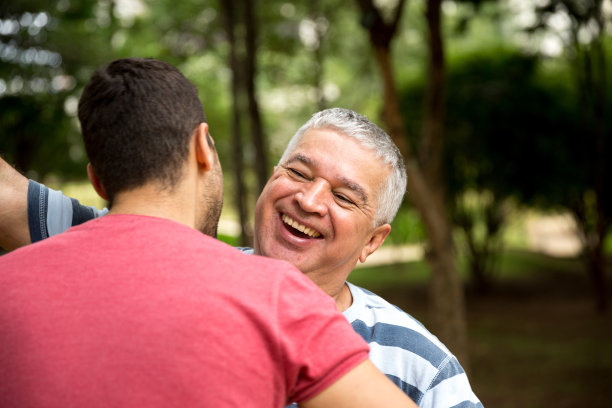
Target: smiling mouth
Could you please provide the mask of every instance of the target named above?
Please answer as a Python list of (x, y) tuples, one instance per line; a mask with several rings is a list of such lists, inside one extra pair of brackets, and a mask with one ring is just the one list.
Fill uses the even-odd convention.
[(300, 223), (286, 215), (282, 213), (282, 219), (283, 223), (290, 227), (289, 231), (295, 235), (304, 238), (318, 238), (322, 235), (317, 231)]

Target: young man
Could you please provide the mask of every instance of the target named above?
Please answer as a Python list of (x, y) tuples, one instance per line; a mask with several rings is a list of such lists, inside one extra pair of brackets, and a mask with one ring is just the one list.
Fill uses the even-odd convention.
[[(402, 201), (406, 186), (406, 175), (402, 158), (396, 146), (385, 132), (366, 118), (348, 109), (333, 108), (316, 113), (292, 138), (257, 202), (255, 216), (255, 248), (249, 252), (288, 261), (297, 267), (335, 300), (338, 308), (351, 323), (353, 327), (370, 345), (370, 357), (374, 364), (421, 407), (478, 407), (483, 406), (474, 394), (464, 371), (457, 360), (440, 341), (413, 318), (374, 294), (347, 282), (347, 278), (358, 261), (362, 262), (381, 245), (391, 229), (390, 225)], [(103, 213), (80, 205), (57, 192), (30, 181), (30, 226), (32, 238), (60, 232), (79, 222), (83, 213), (89, 218)], [(25, 192), (28, 182), (23, 178), (20, 191), (14, 200), (20, 200), (20, 218), (25, 220)], [(19, 234), (30, 240), (25, 227), (25, 221), (21, 221)], [(0, 234), (9, 229), (0, 227)], [(41, 196), (48, 197), (48, 204)]]
[(89, 160), (88, 175), (96, 191), (111, 204), (109, 215), (75, 227), (70, 231), (0, 257), (0, 401), (6, 407), (31, 406), (149, 406), (280, 407), (295, 400), (305, 407), (334, 406), (415, 406), (367, 360), (367, 347), (335, 309), (334, 303), (309, 280), (287, 263), (243, 254), (214, 239), (222, 202), (221, 168), (195, 88), (173, 67), (157, 60), (119, 59), (95, 73), (79, 101), (79, 118)]

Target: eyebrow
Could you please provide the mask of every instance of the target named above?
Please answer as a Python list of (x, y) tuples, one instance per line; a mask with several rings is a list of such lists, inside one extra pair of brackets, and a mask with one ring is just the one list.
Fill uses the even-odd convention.
[[(368, 196), (365, 190), (361, 185), (354, 181), (348, 178), (342, 176), (338, 179), (342, 184), (352, 191), (358, 194), (363, 204), (366, 205), (368, 204)], [(282, 165), (287, 165), (297, 161), (307, 165), (315, 167), (317, 166), (317, 162), (311, 158), (300, 153), (296, 153), (288, 158)]]
[(286, 160), (283, 164), (286, 165), (290, 164), (296, 161), (298, 161), (304, 164), (314, 166), (316, 165), (316, 162), (310, 158), (300, 153), (295, 153)]

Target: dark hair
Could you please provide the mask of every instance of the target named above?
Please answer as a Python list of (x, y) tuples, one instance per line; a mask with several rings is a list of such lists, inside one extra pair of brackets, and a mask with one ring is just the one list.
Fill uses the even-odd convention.
[(188, 155), (190, 136), (198, 125), (205, 121), (205, 115), (195, 87), (173, 65), (153, 59), (128, 58), (116, 60), (95, 72), (84, 90), (79, 102), (78, 113), (87, 154), (94, 169), (105, 189), (111, 204), (116, 193), (138, 187), (150, 181), (159, 181), (164, 188), (172, 188), (180, 178), (182, 166)]

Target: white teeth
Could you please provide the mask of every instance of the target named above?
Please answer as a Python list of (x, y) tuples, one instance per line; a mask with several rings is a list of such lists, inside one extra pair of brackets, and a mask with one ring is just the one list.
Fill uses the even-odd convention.
[(320, 237), (320, 233), (306, 226), (301, 224), (287, 216), (288, 215), (283, 214), (282, 217), (283, 222), (284, 222), (289, 225), (303, 233), (314, 238)]

